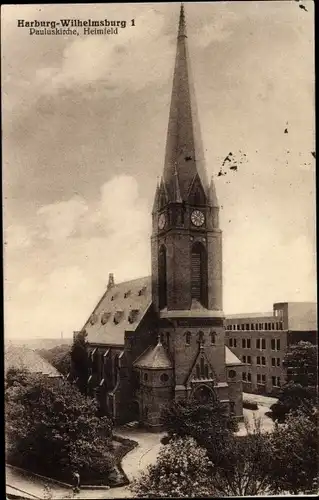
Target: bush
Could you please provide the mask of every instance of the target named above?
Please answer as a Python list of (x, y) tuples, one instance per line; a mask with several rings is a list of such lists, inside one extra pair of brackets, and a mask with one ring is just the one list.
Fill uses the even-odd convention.
[(271, 463), (272, 479), (278, 492), (288, 491), (293, 494), (302, 493), (312, 490), (315, 486), (318, 475), (318, 415), (315, 411), (311, 416), (307, 415), (302, 411), (289, 412), (283, 425), (275, 424), (275, 429), (271, 436), (272, 459)]
[(211, 465), (209, 461), (205, 450), (197, 445), (196, 441), (192, 438), (182, 438), (174, 437), (168, 445), (161, 449), (156, 464), (149, 466), (146, 472), (142, 473), (140, 477), (135, 480), (131, 486), (132, 490), (137, 497), (144, 498), (171, 497), (208, 497), (212, 496), (212, 491), (209, 480), (209, 469)]
[(83, 397), (77, 388), (63, 379), (55, 379), (40, 375), (31, 374), (26, 371), (9, 370), (6, 380), (5, 398), (7, 459), (9, 463), (38, 473), (68, 482), (71, 480), (72, 471), (77, 470), (83, 481), (88, 481), (104, 479), (113, 467), (114, 463), (111, 447), (112, 426), (110, 420), (106, 417), (98, 418), (97, 413), (97, 406), (95, 402)]
[(317, 399), (317, 392), (315, 388), (311, 387), (303, 387), (302, 385), (289, 382), (281, 389), (277, 402), (270, 407), (272, 413), (271, 416), (273, 420), (278, 420), (279, 422), (283, 422), (290, 411), (296, 411), (301, 408), (305, 414), (311, 415)]
[(258, 410), (258, 404), (255, 402), (244, 400), (243, 403), (243, 408), (251, 410)]

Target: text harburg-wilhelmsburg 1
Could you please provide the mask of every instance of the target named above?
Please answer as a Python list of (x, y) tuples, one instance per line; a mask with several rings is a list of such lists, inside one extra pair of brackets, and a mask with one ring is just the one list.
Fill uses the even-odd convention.
[[(88, 19), (84, 20), (74, 18), (70, 19), (62, 19), (55, 21), (29, 20), (19, 19), (17, 21), (17, 28), (25, 28), (29, 29), (29, 35), (74, 35), (78, 34), (77, 28), (83, 28), (83, 34), (117, 34), (119, 28), (126, 28), (128, 24), (126, 20), (110, 20), (106, 19), (98, 20)], [(129, 23), (130, 26), (135, 26), (134, 18)], [(105, 29), (95, 29), (99, 27)]]

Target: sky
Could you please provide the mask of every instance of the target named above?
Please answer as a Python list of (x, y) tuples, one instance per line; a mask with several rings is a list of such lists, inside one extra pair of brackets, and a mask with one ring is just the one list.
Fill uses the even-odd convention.
[[(82, 4), (1, 6), (3, 174), (5, 334), (7, 338), (71, 336), (73, 331), (81, 329), (106, 287), (109, 272), (113, 273), (117, 282), (150, 274), (151, 211), (157, 180), (163, 168), (179, 9), (179, 3)], [(221, 210), (221, 227), (223, 231), (223, 282), (224, 310), (226, 314), (271, 311), (274, 301), (316, 301), (315, 209), (314, 48), (314, 3), (297, 1), (266, 1), (185, 3), (189, 50), (208, 174), (214, 176)], [(62, 18), (126, 20), (128, 25), (115, 35), (36, 36), (17, 26), (17, 20), (58, 20)], [(238, 162), (237, 172), (221, 165), (230, 151)]]

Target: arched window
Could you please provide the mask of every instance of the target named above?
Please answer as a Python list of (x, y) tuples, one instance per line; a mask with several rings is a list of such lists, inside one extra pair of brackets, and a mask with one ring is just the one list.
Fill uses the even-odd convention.
[(198, 300), (204, 307), (207, 307), (207, 260), (206, 251), (203, 245), (197, 242), (194, 245), (192, 249), (191, 260), (191, 297)]
[(216, 331), (215, 333), (214, 331), (210, 333), (211, 345), (215, 345), (216, 341)]
[(167, 305), (167, 275), (166, 254), (166, 250), (165, 246), (161, 246), (159, 253), (158, 265), (159, 269), (158, 268), (159, 276), (159, 308), (162, 309)]

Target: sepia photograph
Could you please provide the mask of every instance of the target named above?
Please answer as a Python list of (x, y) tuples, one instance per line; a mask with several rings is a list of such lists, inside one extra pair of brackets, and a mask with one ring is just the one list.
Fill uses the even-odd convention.
[(6, 500), (22, 500), (300, 496), (319, 495), (317, 284), (316, 251), (315, 43), (314, 2), (310, 0), (207, 1), (209, 2), (8, 4), (1, 7), (3, 236), (4, 284), (4, 395)]

